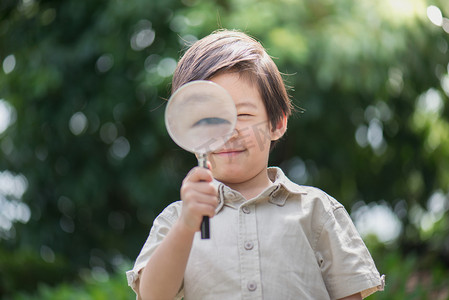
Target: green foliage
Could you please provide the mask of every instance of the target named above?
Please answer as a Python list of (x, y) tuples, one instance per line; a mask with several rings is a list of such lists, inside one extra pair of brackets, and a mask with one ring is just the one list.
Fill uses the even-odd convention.
[[(349, 210), (357, 201), (372, 202), (385, 201), (395, 212), (404, 227), (396, 243), (400, 249), (425, 249), (430, 251), (427, 268), (439, 259), (449, 265), (448, 235), (449, 151), (449, 91), (448, 58), (449, 36), (442, 28), (431, 23), (426, 16), (427, 5), (437, 5), (447, 18), (449, 12), (445, 1), (405, 0), (382, 1), (246, 0), (209, 1), (205, 0), (62, 1), (40, 0), (18, 1), (7, 0), (0, 4), (0, 100), (12, 107), (14, 117), (5, 132), (0, 132), (0, 172), (7, 170), (13, 174), (26, 176), (27, 188), (24, 197), (0, 192), (0, 272), (9, 276), (0, 280), (0, 293), (12, 294), (26, 277), (25, 289), (34, 290), (40, 281), (52, 284), (59, 280), (77, 280), (82, 270), (98, 268), (112, 273), (116, 261), (124, 256), (133, 259), (137, 256), (155, 216), (169, 203), (178, 199), (181, 180), (195, 162), (194, 157), (178, 148), (167, 135), (163, 119), (164, 101), (169, 95), (171, 74), (176, 61), (189, 43), (220, 27), (242, 29), (260, 40), (283, 72), (296, 106), (305, 109), (289, 120), (289, 132), (272, 154), (271, 164), (280, 165), (294, 181), (320, 187), (341, 201)], [(18, 202), (30, 207), (31, 217), (22, 224), (9, 215)], [(53, 290), (40, 284), (39, 293), (64, 293), (73, 287), (65, 284)], [(388, 256), (379, 256), (381, 272), (396, 274), (395, 263), (381, 264)], [(39, 267), (47, 270), (48, 276), (38, 271)], [(72, 293), (85, 293), (82, 287)]]
[(53, 287), (46, 284), (40, 284), (35, 293), (18, 293), (8, 300), (58, 300), (62, 299), (73, 300), (77, 300), (81, 299), (86, 300), (108, 300), (112, 299), (121, 300), (135, 300), (136, 298), (134, 293), (126, 284), (126, 279), (123, 272), (114, 274), (108, 280), (100, 281), (91, 279), (78, 283), (63, 283)]
[(6, 251), (0, 248), (0, 295), (10, 291), (17, 291), (22, 289), (25, 284), (31, 290), (37, 288), (36, 274), (39, 274), (39, 280), (50, 284), (54, 284), (60, 281), (64, 277), (64, 273), (68, 271), (68, 264), (64, 258), (59, 258), (53, 263), (45, 262), (38, 253), (25, 249), (18, 249), (13, 252), (11, 251)]
[(378, 263), (378, 268), (386, 274), (386, 284), (384, 292), (379, 292), (369, 297), (370, 300), (385, 299), (393, 300), (408, 299), (432, 299), (445, 300), (449, 299), (449, 270), (444, 266), (436, 264), (430, 268), (424, 263), (420, 259), (416, 254), (410, 254), (405, 256), (397, 249), (383, 249), (383, 251), (374, 254), (374, 257)]
[[(449, 299), (449, 271), (444, 267), (437, 265), (433, 266), (432, 269), (422, 269), (422, 264), (416, 255), (410, 255), (404, 256), (396, 249), (384, 249), (377, 249), (374, 254), (375, 260), (379, 262), (378, 267), (384, 271), (387, 276), (387, 284), (384, 292), (378, 292), (369, 297), (370, 300), (380, 300), (385, 299), (392, 300), (415, 299), (428, 299), (445, 300)], [(63, 283), (53, 287), (46, 284), (40, 284), (34, 293), (18, 293), (12, 297), (4, 300), (57, 300), (61, 299), (74, 300), (82, 299), (89, 300), (107, 300), (112, 299), (123, 300), (127, 299), (131, 300), (135, 300), (135, 295), (131, 289), (126, 285), (126, 279), (124, 275), (125, 268), (123, 266), (121, 272), (113, 274), (108, 280), (100, 281), (92, 279), (86, 279), (79, 283)]]

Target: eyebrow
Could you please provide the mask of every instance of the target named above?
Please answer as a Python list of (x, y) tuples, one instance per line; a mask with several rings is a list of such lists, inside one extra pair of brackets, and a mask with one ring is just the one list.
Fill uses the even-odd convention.
[(252, 109), (257, 109), (258, 107), (254, 104), (250, 102), (243, 102), (236, 104), (236, 108), (245, 107), (254, 108)]
[(212, 96), (208, 95), (201, 94), (197, 93), (199, 94), (190, 94), (184, 97), (183, 102), (184, 100), (184, 104), (197, 104), (206, 102), (211, 101)]

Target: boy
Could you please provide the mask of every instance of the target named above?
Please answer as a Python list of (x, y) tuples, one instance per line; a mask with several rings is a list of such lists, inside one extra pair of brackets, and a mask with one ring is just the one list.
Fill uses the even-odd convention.
[[(137, 294), (138, 299), (266, 299), (361, 299), (384, 287), (384, 278), (380, 276), (370, 255), (343, 206), (334, 199), (316, 188), (297, 185), (289, 180), (279, 168), (267, 168), (271, 146), (286, 132), (288, 118), (291, 113), (291, 104), (279, 71), (260, 43), (241, 32), (222, 30), (213, 33), (193, 44), (180, 60), (173, 76), (172, 93), (184, 84), (194, 80), (210, 80), (224, 87), (231, 95), (236, 105), (238, 117), (235, 132), (223, 148), (208, 155), (209, 169), (195, 167), (186, 175), (181, 188), (181, 200), (168, 206), (155, 220), (149, 236), (132, 270), (127, 272), (128, 282)], [(211, 240), (201, 240), (198, 230), (203, 216), (210, 216)]]

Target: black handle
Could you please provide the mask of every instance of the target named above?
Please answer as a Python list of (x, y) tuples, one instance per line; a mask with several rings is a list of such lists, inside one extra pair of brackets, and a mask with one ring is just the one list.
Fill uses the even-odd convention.
[[(201, 230), (201, 239), (210, 239), (210, 232), (209, 217), (207, 216), (203, 216), (203, 217), (200, 228)], [(199, 167), (208, 168), (207, 163), (207, 157), (205, 153), (201, 153), (203, 154), (197, 154), (198, 162)]]
[(210, 234), (209, 217), (204, 215), (201, 224), (201, 238), (204, 239), (210, 239)]

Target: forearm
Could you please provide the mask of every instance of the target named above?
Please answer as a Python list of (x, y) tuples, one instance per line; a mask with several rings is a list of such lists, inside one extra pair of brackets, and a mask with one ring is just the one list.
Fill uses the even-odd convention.
[(143, 300), (158, 299), (173, 299), (181, 286), (183, 279), (185, 270), (193, 241), (194, 232), (190, 231), (177, 222), (170, 231), (155, 251), (148, 262), (141, 275), (139, 287), (139, 294)]

